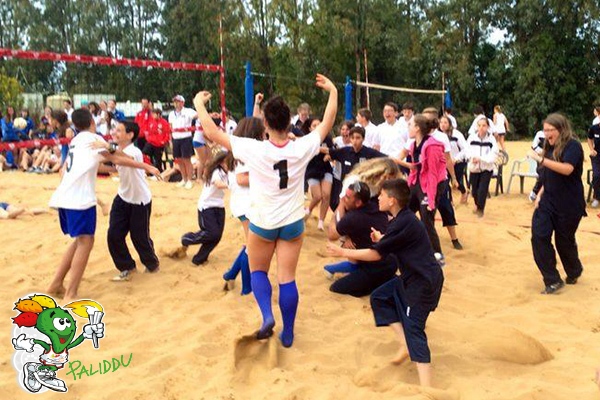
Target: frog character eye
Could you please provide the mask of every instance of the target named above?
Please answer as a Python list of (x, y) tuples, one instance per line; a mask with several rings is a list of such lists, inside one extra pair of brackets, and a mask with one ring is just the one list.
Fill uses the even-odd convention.
[(66, 329), (71, 327), (71, 322), (69, 319), (65, 318), (54, 318), (53, 321), (53, 325), (56, 329), (57, 330), (62, 332)]

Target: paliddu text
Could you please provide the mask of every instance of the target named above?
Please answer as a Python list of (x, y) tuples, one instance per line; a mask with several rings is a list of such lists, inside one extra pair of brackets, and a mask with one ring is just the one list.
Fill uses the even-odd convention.
[(96, 370), (95, 365), (90, 363), (88, 370), (81, 362), (77, 360), (68, 363), (68, 371), (65, 375), (72, 375), (73, 380), (81, 379), (84, 375), (89, 377), (98, 374), (104, 374), (117, 371), (121, 367), (128, 367), (131, 362), (133, 354), (131, 353), (125, 362), (125, 355), (121, 355), (119, 359), (113, 357), (112, 360), (103, 360), (102, 362), (98, 362)]

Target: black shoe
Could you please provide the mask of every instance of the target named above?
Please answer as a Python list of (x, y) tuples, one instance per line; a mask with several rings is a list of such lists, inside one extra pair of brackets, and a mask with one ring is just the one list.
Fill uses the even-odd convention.
[(566, 281), (566, 284), (573, 285), (577, 283), (578, 279), (578, 277), (567, 277), (565, 281)]
[(201, 244), (201, 242), (198, 238), (198, 234), (194, 232), (189, 232), (185, 234), (184, 234), (181, 239), (181, 244), (184, 246), (189, 246), (194, 245)]
[(553, 294), (557, 292), (565, 286), (563, 285), (565, 285), (563, 281), (559, 281), (559, 282), (553, 284), (547, 285), (543, 291), (542, 290), (541, 294)]
[(454, 249), (459, 250), (463, 250), (463, 246), (462, 245), (459, 241), (458, 239), (453, 239), (452, 242)]
[(192, 263), (197, 267), (207, 262), (208, 261), (207, 259), (203, 260), (198, 259), (194, 257), (192, 259)]

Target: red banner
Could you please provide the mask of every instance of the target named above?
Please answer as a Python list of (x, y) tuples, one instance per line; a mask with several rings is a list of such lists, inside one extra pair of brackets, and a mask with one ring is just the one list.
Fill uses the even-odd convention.
[(180, 70), (190, 70), (216, 72), (220, 72), (223, 67), (218, 65), (178, 62), (137, 59), (117, 58), (112, 57), (56, 53), (44, 51), (31, 51), (0, 48), (0, 57), (13, 57), (13, 58), (56, 62), (60, 61), (74, 63), (84, 63), (111, 66), (125, 66), (139, 68), (153, 67), (158, 68)]

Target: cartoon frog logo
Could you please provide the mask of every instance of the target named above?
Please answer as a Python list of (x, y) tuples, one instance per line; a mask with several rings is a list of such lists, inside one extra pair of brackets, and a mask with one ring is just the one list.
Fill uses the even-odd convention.
[[(30, 392), (35, 393), (44, 388), (64, 393), (68, 390), (65, 382), (56, 376), (56, 371), (64, 367), (68, 360), (69, 350), (79, 345), (86, 339), (92, 339), (94, 348), (98, 348), (98, 340), (104, 336), (104, 325), (101, 321), (104, 314), (102, 306), (93, 300), (78, 300), (60, 308), (52, 297), (44, 295), (34, 294), (15, 303), (15, 309), (21, 313), (12, 319), (14, 324), (12, 344), (16, 351), (13, 360), (13, 364), (19, 373), (19, 381), (23, 383), (23, 387)], [(67, 309), (77, 316), (89, 319), (90, 323), (83, 326), (82, 332), (76, 339), (77, 322)], [(39, 351), (43, 352), (37, 357)]]

